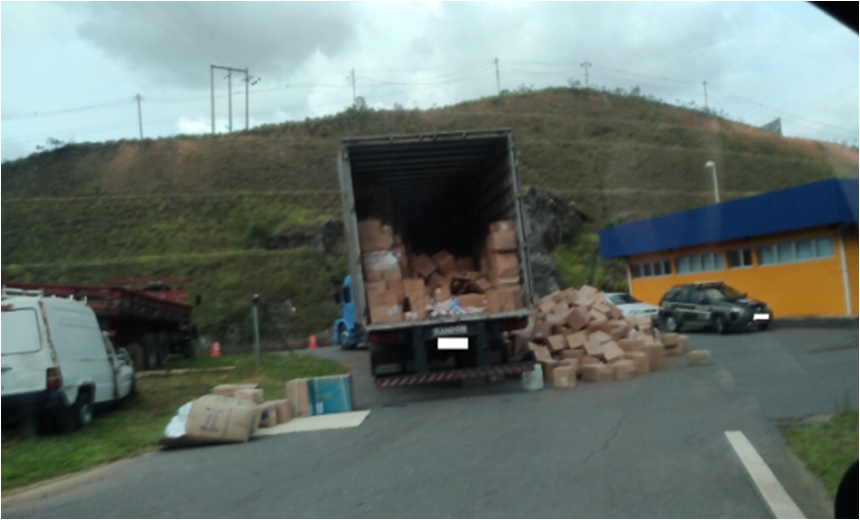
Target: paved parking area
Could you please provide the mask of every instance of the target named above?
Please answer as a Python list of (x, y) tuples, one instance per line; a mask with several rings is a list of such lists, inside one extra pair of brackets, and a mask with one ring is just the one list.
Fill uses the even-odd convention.
[(8, 517), (538, 517), (771, 517), (725, 438), (725, 430), (742, 430), (808, 517), (832, 516), (832, 509), (822, 487), (784, 445), (770, 417), (832, 411), (830, 400), (850, 389), (857, 404), (857, 331), (789, 331), (722, 336), (692, 333), (693, 347), (712, 349), (715, 363), (707, 367), (687, 367), (684, 358), (669, 358), (668, 370), (622, 382), (598, 384), (580, 383), (571, 391), (522, 392), (515, 380), (478, 388), (435, 386), (377, 391), (371, 385), (365, 351), (344, 352), (327, 347), (314, 353), (353, 365), (358, 405), (373, 410), (359, 428), (263, 438), (244, 445), (214, 446), (152, 454), (138, 459), (107, 479), (52, 498), (2, 511)]

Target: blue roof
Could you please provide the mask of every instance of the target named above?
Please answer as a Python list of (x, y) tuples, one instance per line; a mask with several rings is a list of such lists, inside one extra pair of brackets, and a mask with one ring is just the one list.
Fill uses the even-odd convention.
[(829, 179), (822, 181), (745, 198), (604, 229), (600, 231), (600, 253), (603, 258), (623, 257), (737, 239), (828, 225), (847, 223), (858, 224), (858, 179)]

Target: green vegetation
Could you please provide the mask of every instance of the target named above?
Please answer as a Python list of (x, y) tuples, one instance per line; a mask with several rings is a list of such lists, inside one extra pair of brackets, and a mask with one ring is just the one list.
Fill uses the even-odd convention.
[(138, 380), (139, 396), (117, 409), (97, 414), (92, 424), (83, 430), (70, 435), (22, 438), (2, 438), (2, 488), (7, 490), (42, 480), (90, 468), (96, 465), (135, 455), (156, 449), (164, 429), (179, 407), (185, 403), (207, 393), (214, 385), (226, 383), (258, 383), (268, 399), (281, 399), (285, 391), (284, 382), (291, 379), (344, 373), (343, 368), (331, 361), (298, 354), (280, 355), (264, 355), (262, 370), (256, 370), (252, 356), (223, 356), (215, 359), (207, 358), (174, 363), (176, 368), (199, 368), (211, 366), (236, 366), (235, 370), (227, 372), (211, 372), (180, 374), (167, 377), (152, 377)]
[(843, 409), (827, 422), (797, 426), (784, 426), (780, 429), (788, 445), (821, 480), (833, 497), (847, 468), (858, 458), (858, 410)]
[[(526, 84), (505, 94), (428, 110), (374, 110), (362, 99), (335, 116), (263, 126), (229, 135), (207, 135), (99, 143), (49, 143), (44, 152), (2, 164), (2, 267), (4, 280), (64, 283), (101, 283), (109, 277), (189, 277), (192, 294), (203, 294), (204, 304), (194, 312), (203, 334), (220, 339), (230, 324), (247, 316), (250, 294), (277, 300), (291, 299), (299, 310), (290, 331), (302, 335), (327, 328), (336, 312), (330, 296), (346, 269), (343, 255), (327, 257), (308, 251), (261, 251), (265, 239), (278, 228), (310, 228), (341, 215), (335, 159), (342, 139), (351, 136), (397, 134), (488, 128), (511, 128), (519, 154), (522, 184), (542, 186), (568, 197), (599, 224), (616, 215), (643, 218), (697, 207), (711, 202), (711, 178), (702, 170), (706, 161), (716, 161), (722, 197), (726, 200), (837, 176), (857, 178), (857, 150), (807, 140), (784, 138), (730, 121), (696, 106), (675, 107), (644, 96), (635, 88), (610, 92), (597, 88), (586, 89), (576, 84), (536, 91)], [(595, 236), (562, 246), (553, 253), (566, 280), (575, 286), (584, 281), (610, 289), (622, 289), (627, 277), (616, 263), (597, 260)], [(585, 231), (596, 232), (598, 224), (591, 224)]]
[(580, 287), (586, 284), (596, 287), (607, 292), (628, 292), (626, 261), (616, 259), (606, 260), (600, 259), (598, 234), (593, 233), (583, 233), (556, 247), (551, 254), (566, 287)]

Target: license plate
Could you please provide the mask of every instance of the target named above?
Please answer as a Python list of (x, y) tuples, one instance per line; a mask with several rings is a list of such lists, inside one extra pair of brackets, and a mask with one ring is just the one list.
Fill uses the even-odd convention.
[(756, 321), (766, 321), (770, 320), (770, 314), (766, 313), (754, 313), (753, 320)]
[(437, 339), (437, 346), (438, 350), (468, 350), (468, 337), (442, 337)]
[(454, 336), (463, 335), (467, 335), (468, 331), (468, 326), (464, 324), (460, 325), (437, 327), (433, 328), (431, 332), (433, 337)]

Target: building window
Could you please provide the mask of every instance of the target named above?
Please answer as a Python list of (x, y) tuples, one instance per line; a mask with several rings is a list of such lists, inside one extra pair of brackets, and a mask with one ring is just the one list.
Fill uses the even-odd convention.
[(634, 278), (640, 278), (660, 276), (670, 275), (671, 273), (670, 261), (667, 259), (651, 262), (640, 263), (631, 265), (631, 276)]
[(679, 257), (676, 261), (676, 273), (682, 274), (722, 270), (724, 267), (723, 257), (721, 252), (713, 252), (704, 254)]
[(810, 239), (766, 245), (758, 248), (759, 265), (767, 265), (802, 262), (822, 258), (829, 258), (833, 256), (832, 242), (830, 237), (821, 237), (814, 240)]
[(742, 249), (730, 250), (726, 253), (729, 268), (732, 269), (744, 267), (749, 267), (753, 265), (752, 260), (752, 252), (750, 248), (744, 248)]

